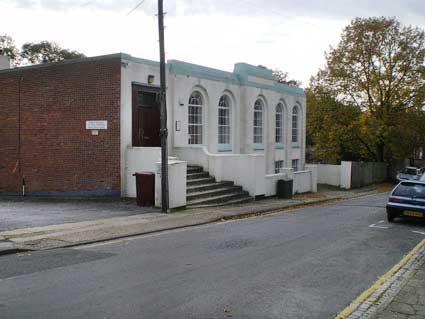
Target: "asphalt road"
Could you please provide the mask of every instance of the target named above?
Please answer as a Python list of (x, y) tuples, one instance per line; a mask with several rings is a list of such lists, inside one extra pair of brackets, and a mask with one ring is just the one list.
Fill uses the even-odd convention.
[(424, 223), (400, 221), (391, 225), (385, 222), (385, 194), (323, 206), (306, 208), (274, 215), (215, 224), (125, 240), (71, 249), (39, 252), (28, 255), (13, 255), (0, 257), (0, 318), (43, 318), (203, 318), (332, 318), (358, 295), (395, 264), (425, 236)]

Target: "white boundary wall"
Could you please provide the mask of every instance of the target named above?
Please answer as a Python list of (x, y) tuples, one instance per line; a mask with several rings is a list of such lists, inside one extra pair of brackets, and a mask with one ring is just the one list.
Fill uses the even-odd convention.
[(318, 166), (317, 164), (318, 172), (318, 183), (322, 184), (326, 184), (336, 186), (340, 186), (341, 184), (341, 165), (333, 165), (319, 164)]
[(346, 189), (351, 189), (351, 170), (352, 162), (342, 161), (340, 165), (321, 164), (317, 164), (317, 175), (318, 173), (317, 182), (320, 184), (324, 184), (331, 185), (339, 187)]
[(342, 161), (340, 165), (333, 165), (319, 164), (317, 165), (318, 177), (318, 183), (338, 186), (344, 189), (350, 189), (374, 183), (386, 181), (386, 164), (382, 163), (368, 162), (360, 162)]

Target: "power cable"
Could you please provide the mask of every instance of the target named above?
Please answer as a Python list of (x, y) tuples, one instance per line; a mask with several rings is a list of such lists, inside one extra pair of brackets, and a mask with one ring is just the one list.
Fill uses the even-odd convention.
[(143, 0), (141, 1), (132, 9), (125, 15), (128, 16), (133, 12), (139, 8), (145, 1), (146, 0)]

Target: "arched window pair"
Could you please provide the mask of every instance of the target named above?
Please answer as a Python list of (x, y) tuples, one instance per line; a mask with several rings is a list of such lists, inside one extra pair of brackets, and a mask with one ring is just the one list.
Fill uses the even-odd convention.
[[(263, 144), (264, 134), (264, 105), (261, 99), (257, 99), (254, 105), (253, 128), (253, 143), (259, 145)], [(276, 106), (275, 115), (275, 143), (280, 146), (283, 146), (284, 140), (284, 107), (282, 103), (280, 103)], [(292, 143), (299, 143), (299, 111), (298, 106), (294, 106), (292, 113)]]
[[(203, 144), (203, 98), (200, 92), (194, 91), (189, 98), (188, 109), (188, 122), (189, 144)], [(222, 95), (218, 103), (218, 141), (219, 147), (224, 146), (227, 148), (231, 148), (231, 99), (226, 95)]]

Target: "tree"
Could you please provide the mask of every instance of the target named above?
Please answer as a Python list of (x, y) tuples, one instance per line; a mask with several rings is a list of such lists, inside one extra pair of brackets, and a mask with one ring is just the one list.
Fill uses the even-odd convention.
[(26, 60), (33, 64), (36, 64), (52, 62), (59, 62), (64, 60), (80, 58), (85, 57), (85, 55), (76, 51), (69, 51), (71, 50), (61, 48), (59, 45), (53, 42), (43, 41), (37, 43), (25, 43), (22, 47), (21, 53), (21, 57)]
[(19, 63), (19, 51), (16, 46), (13, 40), (10, 36), (6, 35), (0, 35), (0, 55), (7, 56), (11, 61), (12, 65), (18, 65)]
[(423, 140), (424, 131), (412, 126), (415, 116), (422, 118), (425, 99), (425, 35), (421, 29), (410, 26), (403, 26), (393, 18), (380, 18), (355, 18), (343, 31), (340, 43), (326, 55), (326, 67), (312, 80), (313, 92), (321, 88), (339, 103), (340, 107), (353, 106), (360, 112), (357, 122), (360, 128), (357, 138), (367, 152), (367, 157), (377, 161), (385, 161), (390, 162), (395, 159), (401, 159), (410, 155), (412, 141)]
[(288, 73), (278, 69), (274, 69), (276, 70), (273, 70), (273, 76), (277, 82), (285, 84), (292, 86), (300, 87), (302, 83), (300, 81), (292, 79), (288, 79), (289, 76)]
[(307, 143), (310, 147), (311, 156), (313, 160), (334, 164), (338, 163), (342, 160), (363, 160), (367, 158), (367, 151), (360, 138), (361, 134), (360, 118), (361, 112), (353, 104), (344, 104), (338, 101), (321, 87), (316, 86), (306, 89), (307, 109)]

